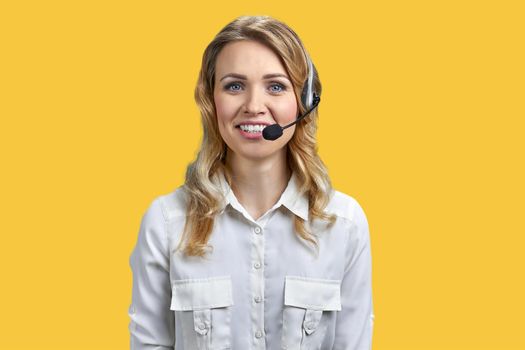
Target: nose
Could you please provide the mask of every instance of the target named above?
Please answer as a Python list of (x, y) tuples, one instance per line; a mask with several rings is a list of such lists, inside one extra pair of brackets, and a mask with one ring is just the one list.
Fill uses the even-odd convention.
[(252, 88), (246, 95), (246, 98), (244, 106), (244, 114), (249, 115), (257, 116), (258, 115), (264, 115), (266, 112), (266, 107), (265, 103), (266, 103), (264, 94), (257, 90)]

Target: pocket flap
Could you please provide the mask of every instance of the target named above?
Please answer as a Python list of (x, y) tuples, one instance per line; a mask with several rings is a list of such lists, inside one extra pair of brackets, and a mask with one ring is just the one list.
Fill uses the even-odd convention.
[(286, 276), (285, 287), (285, 305), (287, 305), (314, 310), (334, 310), (341, 311), (340, 288), (341, 280), (332, 280), (311, 278), (295, 276)]
[(209, 278), (195, 279), (176, 280), (172, 282), (172, 296), (170, 310), (182, 311), (226, 307), (233, 305), (231, 276), (221, 276)]

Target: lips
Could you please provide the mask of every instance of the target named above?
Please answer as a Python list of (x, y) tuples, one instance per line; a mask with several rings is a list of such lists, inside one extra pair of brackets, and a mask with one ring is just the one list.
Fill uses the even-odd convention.
[(239, 127), (237, 127), (241, 135), (242, 136), (246, 139), (254, 140), (258, 139), (262, 139), (262, 132), (250, 132), (244, 131)]
[(238, 128), (241, 126), (239, 125), (263, 125), (267, 126), (271, 124), (272, 123), (270, 123), (263, 121), (258, 122), (254, 121), (245, 121), (247, 122), (242, 122), (236, 125), (235, 127)]

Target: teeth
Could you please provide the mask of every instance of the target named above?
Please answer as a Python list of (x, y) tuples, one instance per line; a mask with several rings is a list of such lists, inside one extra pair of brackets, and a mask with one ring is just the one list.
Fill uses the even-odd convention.
[(244, 131), (254, 133), (262, 132), (266, 125), (240, 125), (240, 128)]

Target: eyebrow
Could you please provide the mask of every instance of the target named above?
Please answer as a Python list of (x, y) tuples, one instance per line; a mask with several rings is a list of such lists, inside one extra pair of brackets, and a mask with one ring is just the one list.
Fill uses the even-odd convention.
[[(247, 77), (244, 75), (239, 74), (235, 73), (229, 73), (222, 77), (220, 80), (221, 81), (226, 78), (231, 77), (231, 78), (235, 78), (243, 80), (247, 80)], [(269, 79), (273, 78), (282, 77), (290, 81), (290, 80), (287, 76), (287, 75), (280, 73), (274, 73), (270, 74), (267, 74), (263, 76), (263, 79)]]

